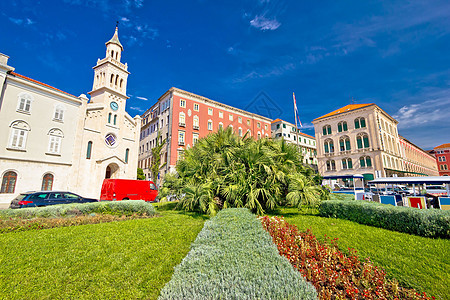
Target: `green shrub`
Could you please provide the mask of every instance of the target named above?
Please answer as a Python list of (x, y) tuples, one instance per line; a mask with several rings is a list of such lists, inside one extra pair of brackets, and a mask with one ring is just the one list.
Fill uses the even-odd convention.
[(354, 194), (335, 193), (334, 193), (330, 193), (330, 200), (344, 200), (348, 201), (351, 200), (355, 200), (355, 198)]
[(131, 200), (127, 201), (107, 201), (87, 203), (80, 203), (56, 205), (43, 207), (37, 207), (17, 209), (0, 210), (0, 218), (21, 218), (25, 219), (36, 218), (53, 218), (78, 215), (84, 215), (94, 213), (117, 215), (126, 215), (128, 216), (133, 214), (150, 216), (156, 214), (154, 207), (151, 204), (141, 200)]
[(316, 292), (314, 287), (303, 279), (300, 273), (294, 270), (286, 258), (280, 256), (269, 234), (264, 230), (260, 221), (246, 209), (239, 208), (221, 210), (213, 219), (206, 222), (203, 228), (192, 245), (189, 253), (177, 267), (170, 281), (162, 290), (159, 299), (316, 299)]
[(450, 211), (446, 211), (433, 209), (421, 209), (406, 207), (396, 207), (372, 202), (362, 201), (349, 201), (337, 200), (335, 201), (326, 201), (322, 202), (319, 208), (320, 215), (326, 217), (331, 217), (350, 220), (358, 223), (406, 233), (413, 234), (425, 237), (446, 238), (450, 238)]

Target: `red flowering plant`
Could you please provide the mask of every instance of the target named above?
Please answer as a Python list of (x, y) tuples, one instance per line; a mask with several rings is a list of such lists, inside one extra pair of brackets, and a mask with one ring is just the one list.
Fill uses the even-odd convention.
[(340, 251), (337, 245), (337, 239), (331, 239), (325, 236), (325, 242), (319, 242), (309, 229), (305, 232), (300, 232), (297, 227), (288, 223), (283, 218), (266, 216), (260, 218), (265, 229), (269, 232), (278, 248), (280, 255), (285, 256), (296, 269), (309, 281), (316, 287), (320, 299), (435, 299), (424, 294), (419, 294), (413, 289), (407, 289), (399, 286), (396, 280), (387, 279), (385, 271), (377, 267), (368, 259), (364, 262), (360, 261), (354, 249), (349, 248), (349, 254), (347, 255)]

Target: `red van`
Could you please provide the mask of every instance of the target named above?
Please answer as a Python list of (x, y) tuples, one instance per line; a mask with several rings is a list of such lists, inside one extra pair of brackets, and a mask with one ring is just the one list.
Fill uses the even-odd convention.
[(117, 179), (104, 179), (101, 192), (100, 199), (101, 200), (117, 201), (124, 200), (143, 200), (153, 202), (156, 198), (158, 194), (158, 191), (155, 185), (152, 181), (139, 180)]

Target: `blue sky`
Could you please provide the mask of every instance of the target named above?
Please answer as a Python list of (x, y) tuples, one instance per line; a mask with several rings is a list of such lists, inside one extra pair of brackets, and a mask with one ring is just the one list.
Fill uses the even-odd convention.
[[(116, 20), (120, 20), (119, 37), (125, 49), (121, 60), (129, 64), (128, 95), (127, 111), (133, 116), (141, 113), (153, 104), (160, 95), (173, 86), (240, 108), (293, 122), (292, 93), (295, 91), (304, 133), (313, 134), (311, 120), (350, 103), (375, 103), (399, 120), (399, 133), (426, 150), (450, 141), (450, 2), (445, 0), (377, 1), (287, 1), (263, 0), (219, 1), (77, 0), (50, 1), (24, 0), (0, 1), (0, 52), (10, 56), (9, 64), (19, 73), (76, 95), (90, 91), (93, 79), (93, 66), (105, 53), (105, 43), (113, 34)], [(266, 105), (259, 103), (262, 96)]]

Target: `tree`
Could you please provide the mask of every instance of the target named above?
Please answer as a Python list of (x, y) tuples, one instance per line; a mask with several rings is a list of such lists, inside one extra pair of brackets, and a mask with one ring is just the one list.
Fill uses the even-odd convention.
[(166, 143), (166, 139), (162, 140), (161, 144), (160, 141), (160, 131), (158, 131), (157, 136), (156, 143), (155, 147), (151, 149), (152, 155), (152, 160), (150, 168), (152, 175), (152, 179), (156, 184), (158, 178), (159, 170), (166, 165), (166, 161), (165, 163), (161, 165), (161, 151), (164, 146)]
[(180, 196), (179, 206), (188, 210), (196, 210), (214, 215), (220, 209), (230, 207), (246, 207), (259, 214), (268, 209), (273, 209), (280, 205), (290, 204), (299, 207), (304, 204), (312, 206), (317, 205), (323, 195), (321, 187), (315, 184), (313, 179), (314, 173), (309, 167), (302, 164), (302, 157), (295, 145), (290, 144), (283, 140), (275, 141), (268, 139), (255, 140), (246, 136), (242, 138), (233, 134), (232, 128), (228, 128), (209, 135), (199, 140), (193, 148), (185, 150), (184, 159), (176, 163), (177, 174), (165, 181), (161, 190), (161, 196), (176, 194)]
[(145, 176), (143, 170), (141, 168), (137, 168), (137, 180), (145, 180)]

